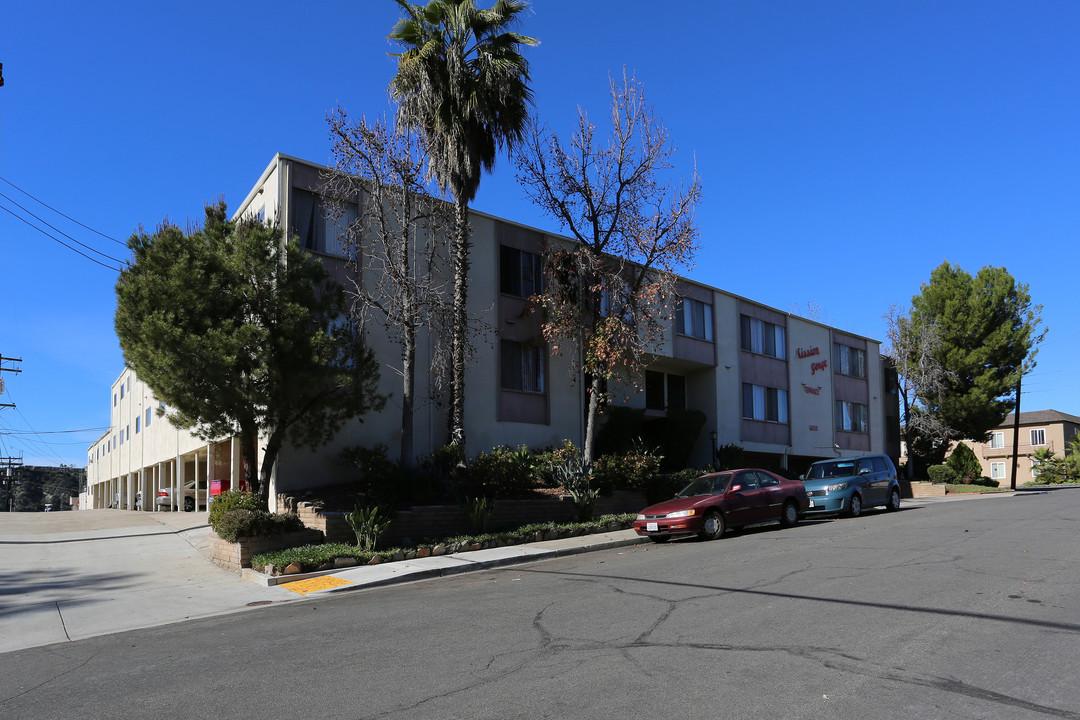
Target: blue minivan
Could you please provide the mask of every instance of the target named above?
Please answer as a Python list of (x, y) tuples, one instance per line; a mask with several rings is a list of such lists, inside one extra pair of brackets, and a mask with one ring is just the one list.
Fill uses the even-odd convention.
[(890, 458), (884, 455), (871, 455), (866, 456), (818, 461), (812, 464), (805, 475), (800, 476), (810, 501), (806, 516), (842, 513), (852, 517), (858, 517), (866, 507), (883, 506), (890, 511), (899, 509), (901, 496), (896, 470)]

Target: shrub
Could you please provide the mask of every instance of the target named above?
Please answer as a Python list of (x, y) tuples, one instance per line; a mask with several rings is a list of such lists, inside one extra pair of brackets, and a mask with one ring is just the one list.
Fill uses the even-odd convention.
[(388, 458), (388, 447), (380, 443), (371, 448), (357, 446), (345, 448), (341, 453), (341, 458), (357, 470), (356, 494), (371, 504), (397, 507), (409, 500), (409, 490), (406, 472), (399, 463)]
[(471, 531), (476, 534), (484, 532), (488, 529), (491, 515), (494, 509), (494, 502), (490, 499), (482, 496), (475, 498), (466, 498), (461, 506), (469, 525)]
[(296, 514), (273, 514), (261, 509), (256, 510), (237, 508), (223, 512), (218, 518), (213, 530), (221, 538), (230, 542), (235, 542), (242, 537), (271, 537), (286, 533), (304, 529), (304, 525)]
[(946, 465), (954, 470), (960, 478), (967, 480), (980, 477), (982, 472), (981, 466), (974, 452), (964, 443), (959, 442), (946, 461)]
[(716, 447), (714, 454), (715, 459), (718, 470), (727, 470), (736, 469), (740, 467), (742, 455), (744, 451), (743, 447), (735, 443), (730, 443)]
[(961, 478), (956, 471), (947, 465), (936, 465), (928, 468), (928, 474), (932, 483), (937, 484), (958, 484)]
[(460, 483), (462, 492), (468, 497), (510, 497), (522, 494), (536, 485), (536, 468), (537, 462), (525, 446), (521, 446), (516, 449), (505, 447), (497, 447), (486, 453), (482, 452), (469, 462), (467, 474)]
[(604, 421), (598, 430), (595, 451), (598, 456), (626, 453), (633, 449), (634, 439), (641, 436), (645, 416), (643, 409), (638, 409), (622, 406), (606, 408), (603, 413)]
[(976, 477), (971, 479), (970, 484), (994, 488), (998, 488), (1000, 484), (999, 481), (986, 477)]
[(539, 483), (547, 487), (561, 487), (561, 483), (556, 474), (556, 469), (572, 459), (581, 458), (582, 452), (569, 440), (565, 440), (563, 446), (553, 449), (549, 449), (535, 456), (535, 473)]
[(552, 471), (555, 478), (561, 487), (568, 492), (574, 504), (578, 521), (582, 523), (591, 519), (599, 496), (599, 491), (592, 486), (593, 466), (581, 455), (570, 457), (563, 462), (553, 467)]
[(266, 511), (266, 507), (258, 496), (252, 493), (236, 490), (230, 490), (222, 493), (214, 498), (208, 513), (208, 521), (215, 533), (222, 537), (218, 525), (222, 517), (228, 512), (241, 509), (255, 511)]
[(614, 490), (645, 490), (655, 475), (659, 472), (662, 458), (658, 455), (646, 450), (639, 450), (630, 453), (615, 455), (608, 455), (597, 458), (594, 468), (596, 488), (607, 495)]
[(345, 515), (346, 520), (355, 533), (357, 540), (357, 546), (366, 551), (370, 551), (376, 548), (381, 537), (389, 527), (390, 521), (389, 514), (384, 512), (378, 505), (363, 507), (358, 503), (353, 512)]

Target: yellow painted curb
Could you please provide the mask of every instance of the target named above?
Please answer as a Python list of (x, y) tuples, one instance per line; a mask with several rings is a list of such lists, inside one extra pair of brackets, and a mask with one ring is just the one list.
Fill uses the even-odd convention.
[(281, 587), (302, 594), (307, 594), (312, 592), (334, 588), (355, 583), (333, 576), (322, 576), (278, 585)]

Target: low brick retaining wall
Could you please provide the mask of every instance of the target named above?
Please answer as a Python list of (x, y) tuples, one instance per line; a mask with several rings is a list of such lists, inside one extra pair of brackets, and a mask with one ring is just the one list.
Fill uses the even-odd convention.
[(909, 483), (911, 491), (910, 497), (914, 498), (931, 497), (942, 497), (946, 495), (946, 486), (943, 484), (935, 484), (928, 482), (921, 482), (913, 481)]
[[(396, 512), (383, 539), (385, 545), (401, 544), (403, 540), (419, 541), (423, 538), (435, 538), (467, 533), (469, 529), (467, 518), (461, 508), (455, 505), (438, 505), (434, 506), (414, 506), (407, 510)], [(497, 500), (490, 521), (491, 528), (514, 528), (533, 523), (548, 522), (570, 522), (575, 516), (574, 506), (568, 495), (561, 498), (517, 500)], [(355, 534), (345, 519), (343, 512), (327, 511), (320, 506), (291, 497), (280, 496), (278, 506), (297, 513), (306, 527), (323, 532), (327, 542), (356, 543)], [(636, 512), (647, 505), (644, 493), (621, 491), (599, 499), (594, 515)]]
[(324, 540), (321, 532), (309, 528), (273, 537), (246, 537), (234, 542), (224, 540), (211, 531), (210, 537), (211, 543), (209, 557), (214, 563), (224, 568), (240, 573), (244, 568), (251, 568), (251, 558), (257, 554), (309, 544), (318, 544)]

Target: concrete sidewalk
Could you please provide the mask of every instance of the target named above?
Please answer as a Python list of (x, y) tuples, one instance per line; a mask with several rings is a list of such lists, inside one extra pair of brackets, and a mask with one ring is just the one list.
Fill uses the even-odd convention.
[(206, 513), (157, 513), (114, 510), (91, 510), (47, 513), (0, 513), (0, 653), (238, 611), (253, 606), (299, 599), (298, 594), (274, 587), (258, 587), (207, 561), (200, 551), (210, 538)]

